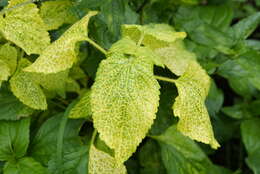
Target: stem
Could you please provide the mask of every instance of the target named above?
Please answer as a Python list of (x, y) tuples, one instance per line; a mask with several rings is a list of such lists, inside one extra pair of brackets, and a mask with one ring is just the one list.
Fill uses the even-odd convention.
[(92, 40), (88, 38), (86, 40), (93, 46), (103, 53), (104, 54), (106, 55), (107, 53), (107, 51), (100, 46)]
[(155, 78), (159, 80), (168, 82), (173, 83), (177, 82), (176, 81), (176, 80), (165, 77), (154, 75)]
[(90, 142), (90, 146), (93, 145), (97, 134), (97, 130), (95, 128), (94, 131), (92, 135), (91, 141)]
[(68, 116), (70, 112), (70, 111), (75, 104), (75, 102), (74, 102), (70, 104), (67, 108), (63, 116), (59, 126), (57, 141), (57, 150), (56, 152), (57, 158), (58, 174), (62, 174), (63, 157), (63, 144), (64, 134), (66, 126), (68, 120)]

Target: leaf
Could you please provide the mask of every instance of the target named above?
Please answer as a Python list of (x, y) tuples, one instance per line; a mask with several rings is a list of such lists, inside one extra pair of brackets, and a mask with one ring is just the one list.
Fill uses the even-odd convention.
[(219, 147), (218, 143), (215, 139), (207, 109), (205, 105), (205, 100), (209, 90), (210, 86), (210, 79), (209, 77), (196, 61), (191, 61), (187, 69), (183, 75), (175, 81), (178, 91), (179, 95), (175, 100), (173, 107), (174, 115), (179, 117), (179, 121), (177, 127), (183, 134), (195, 140), (211, 145), (211, 147), (215, 149)]
[(216, 171), (213, 165), (207, 157), (205, 153), (200, 149), (198, 145), (188, 138), (183, 135), (177, 130), (176, 125), (174, 125), (169, 128), (161, 135), (152, 137), (159, 142), (161, 148), (161, 152), (163, 163), (168, 173), (181, 174), (185, 173), (186, 174), (223, 174)]
[(77, 17), (75, 13), (72, 8), (73, 8), (73, 5), (71, 1), (67, 0), (64, 0), (60, 1), (51, 1), (43, 2), (41, 5), (40, 11), (40, 15), (42, 18), (47, 27), (47, 30), (51, 30), (58, 29), (61, 25), (66, 24), (72, 24), (77, 21)]
[[(164, 165), (162, 165), (161, 154), (160, 147), (157, 142), (152, 140), (148, 140), (140, 149), (138, 152), (138, 160), (140, 164), (140, 173), (143, 174), (153, 174), (166, 173), (166, 171)], [(148, 157), (150, 158), (147, 158)]]
[(135, 58), (131, 57), (127, 58), (120, 54), (114, 54), (101, 62), (100, 66), (98, 70), (95, 82), (92, 88), (91, 100), (91, 104), (93, 115), (92, 114), (94, 126), (100, 134), (100, 138), (111, 148), (115, 150), (115, 159), (119, 164), (124, 162), (131, 156), (150, 128), (156, 116), (157, 108), (159, 104), (159, 85), (153, 76), (153, 67), (151, 62), (144, 59)]
[(256, 29), (260, 22), (260, 11), (249, 16), (248, 17), (241, 20), (233, 26), (232, 27), (230, 32), (234, 33), (235, 36), (237, 40), (241, 40), (245, 39)]
[(211, 82), (211, 84), (210, 88), (209, 93), (206, 99), (206, 105), (210, 116), (215, 117), (216, 117), (216, 115), (220, 110), (221, 109), (224, 102), (224, 95), (222, 90), (217, 87), (215, 82), (214, 81), (213, 79)]
[(66, 83), (68, 78), (68, 70), (64, 71), (61, 71), (57, 73), (48, 74), (36, 73), (31, 73), (32, 79), (33, 77), (34, 82), (38, 84), (44, 88), (50, 91), (53, 91), (59, 94), (60, 96), (65, 98), (66, 87)]
[(38, 84), (37, 85), (31, 75), (27, 72), (24, 72), (21, 70), (31, 64), (27, 59), (21, 59), (20, 63), (19, 64), (18, 69), (11, 79), (10, 82), (11, 90), (14, 94), (20, 101), (34, 109), (38, 109), (43, 110), (47, 109), (47, 105), (46, 98), (42, 90)]
[(10, 74), (10, 69), (7, 63), (6, 63), (2, 60), (0, 58), (0, 88), (1, 86), (2, 81), (7, 81), (9, 76), (10, 76), (11, 72)]
[(21, 119), (23, 120), (15, 121), (0, 121), (0, 160), (3, 161), (12, 160), (20, 158), (24, 156), (27, 150), (27, 148), (29, 144), (29, 133), (30, 119)]
[(77, 56), (75, 50), (76, 44), (77, 42), (87, 40), (88, 32), (86, 25), (88, 24), (90, 17), (91, 17), (97, 14), (97, 12), (93, 11), (91, 11), (79, 21), (70, 27), (61, 37), (46, 48), (33, 64), (26, 68), (25, 67), (25, 71), (32, 72), (47, 74), (53, 73), (57, 73), (61, 71), (64, 71), (72, 67), (72, 66), (77, 60)]
[(109, 54), (118, 53), (124, 54), (137, 57), (142, 59), (146, 59), (151, 61), (156, 65), (162, 67), (164, 67), (164, 65), (161, 59), (160, 55), (157, 54), (149, 48), (147, 47), (137, 45), (135, 42), (128, 37), (125, 37), (113, 44), (109, 51)]
[(17, 161), (10, 161), (5, 164), (4, 169), (4, 173), (7, 174), (49, 174), (49, 173), (46, 168), (43, 167), (40, 163), (36, 161), (32, 158), (28, 157), (23, 157), (25, 158), (22, 158)]
[(259, 154), (260, 150), (260, 119), (256, 118), (254, 119), (246, 120), (242, 122), (241, 127), (241, 129), (242, 139), (248, 154), (248, 159), (247, 157), (246, 161), (248, 165), (254, 172), (254, 174), (259, 174), (260, 172), (260, 152)]
[[(30, 151), (30, 155), (35, 159), (45, 165), (48, 165), (48, 163), (51, 159), (55, 160), (56, 156), (57, 146), (57, 142), (59, 127), (63, 114), (58, 114), (50, 118), (45, 122), (44, 122), (35, 136), (32, 141)], [(83, 120), (69, 120), (67, 124), (66, 125), (65, 129), (63, 143), (64, 141), (63, 153), (64, 163), (69, 163), (69, 159), (65, 158), (66, 155), (71, 158), (73, 154), (73, 152), (77, 153), (77, 151), (82, 151), (78, 148), (83, 146), (79, 136), (78, 135), (80, 127), (82, 126)], [(57, 166), (60, 167), (62, 166)]]
[(96, 149), (93, 144), (90, 148), (89, 159), (89, 174), (126, 174), (127, 172), (125, 167), (123, 164), (117, 165), (116, 159), (115, 159), (108, 154), (97, 149)]
[(91, 103), (90, 101), (90, 97), (91, 91), (89, 90), (87, 91), (86, 91), (80, 99), (71, 110), (68, 117), (71, 118), (75, 119), (76, 118), (85, 118), (89, 117), (92, 113), (90, 103)]
[(0, 120), (17, 120), (21, 118), (22, 117), (26, 117), (30, 116), (33, 112), (33, 110), (27, 106), (23, 104), (14, 96), (9, 92), (4, 91), (0, 91)]
[[(40, 17), (38, 13), (38, 9), (36, 5), (32, 3), (30, 3), (6, 12), (4, 17), (0, 16), (0, 30), (5, 38), (11, 41), (20, 47), (28, 54), (40, 54), (50, 43), (50, 39), (44, 23)], [(11, 8), (19, 4), (26, 2), (26, 0), (10, 0), (7, 8)]]
[(167, 44), (173, 43), (179, 39), (183, 40), (186, 36), (186, 32), (176, 32), (173, 27), (170, 26), (166, 24), (151, 24), (149, 25), (143, 25), (145, 26), (137, 25), (123, 25), (122, 28), (122, 34), (123, 36), (127, 36), (129, 37), (136, 42), (137, 42), (141, 39), (143, 39), (141, 43), (153, 49), (158, 48), (165, 47), (169, 45)]
[[(92, 1), (84, 2), (80, 3), (79, 6), (85, 3), (85, 7), (86, 9), (91, 8), (92, 10), (91, 6), (96, 6), (97, 8), (94, 7), (93, 9), (99, 9), (100, 12), (95, 21), (92, 29), (91, 36), (103, 47), (107, 49), (111, 47), (112, 43), (116, 42), (120, 37), (120, 33), (121, 25), (124, 24), (133, 24), (138, 22), (138, 20), (139, 14), (136, 13), (134, 9), (131, 8), (131, 6), (128, 1), (122, 0), (94, 0), (96, 1), (90, 0)], [(77, 7), (80, 8), (82, 7)]]
[(2, 46), (1, 45), (0, 52), (0, 60), (4, 61), (8, 66), (10, 70), (10, 73), (13, 74), (15, 72), (17, 64), (17, 51), (15, 47), (9, 45), (11, 44), (7, 43)]
[(52, 174), (60, 174), (58, 173), (61, 168), (61, 170), (63, 173), (64, 174), (85, 174), (88, 169), (88, 165), (89, 150), (89, 146), (83, 145), (79, 145), (78, 141), (77, 143), (72, 143), (66, 144), (66, 152), (64, 152), (62, 159), (63, 164), (62, 165), (62, 166), (57, 165), (57, 160), (54, 156), (48, 163), (48, 168), (51, 173)]
[(167, 67), (169, 69), (175, 74), (179, 76), (183, 74), (186, 70), (188, 65), (188, 62), (191, 60), (195, 60), (196, 58), (195, 54), (191, 53), (192, 52), (187, 51), (182, 41), (176, 41), (175, 43), (171, 44), (167, 47), (159, 48), (154, 51), (159, 55), (161, 55), (161, 58), (163, 62)]

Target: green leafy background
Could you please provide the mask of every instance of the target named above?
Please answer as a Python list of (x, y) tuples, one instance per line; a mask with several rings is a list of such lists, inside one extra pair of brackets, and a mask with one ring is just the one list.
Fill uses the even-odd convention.
[(260, 174), (260, 16), (260, 0), (101, 0), (39, 0), (35, 1), (17, 0), (0, 0), (0, 173), (7, 174), (172, 174)]

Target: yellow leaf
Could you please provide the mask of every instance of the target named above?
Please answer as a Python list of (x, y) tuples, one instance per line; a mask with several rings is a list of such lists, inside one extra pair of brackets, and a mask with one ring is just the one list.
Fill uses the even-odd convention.
[(87, 40), (88, 38), (87, 39), (88, 34), (87, 25), (91, 16), (93, 16), (97, 14), (97, 12), (93, 11), (91, 11), (84, 17), (79, 21), (70, 27), (59, 39), (55, 41), (44, 50), (43, 52), (32, 65), (26, 68), (25, 67), (25, 71), (31, 72), (44, 73), (44, 74), (57, 73), (61, 71), (64, 71), (72, 67), (73, 65), (77, 60), (77, 56), (75, 50), (76, 43), (80, 41)]
[(116, 160), (108, 154), (98, 149), (93, 145), (90, 147), (89, 158), (89, 168), (88, 170), (89, 174), (127, 174), (127, 172), (125, 167), (123, 164), (117, 165)]
[[(28, 54), (40, 54), (50, 43), (50, 39), (44, 23), (38, 13), (38, 9), (36, 5), (31, 3), (13, 9), (6, 12), (5, 17), (0, 16), (0, 30), (5, 38), (10, 41), (11, 41), (20, 47)], [(11, 8), (17, 5), (28, 1), (26, 0), (10, 0), (7, 8)]]

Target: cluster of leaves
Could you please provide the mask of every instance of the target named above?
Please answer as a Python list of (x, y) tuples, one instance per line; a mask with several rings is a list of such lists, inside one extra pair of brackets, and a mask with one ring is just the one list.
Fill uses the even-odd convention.
[(230, 0), (91, 0), (57, 0), (49, 1), (1, 0), (0, 6), (0, 83), (0, 173), (7, 174), (139, 174), (184, 174), (244, 174), (249, 173), (260, 174), (260, 92), (260, 36), (257, 28), (260, 22), (260, 1)]

